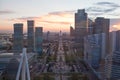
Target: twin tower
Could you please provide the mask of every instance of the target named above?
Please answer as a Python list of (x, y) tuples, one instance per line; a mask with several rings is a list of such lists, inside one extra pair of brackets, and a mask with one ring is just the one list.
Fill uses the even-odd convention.
[(15, 23), (14, 26), (13, 43), (13, 52), (16, 54), (18, 54), (22, 52), (23, 47), (27, 47), (27, 52), (36, 52), (40, 54), (42, 53), (42, 43), (43, 37), (42, 39), (43, 32), (43, 28), (41, 27), (35, 27), (35, 31), (34, 28), (34, 20), (28, 20), (27, 23), (27, 35), (26, 37), (23, 33), (23, 23)]

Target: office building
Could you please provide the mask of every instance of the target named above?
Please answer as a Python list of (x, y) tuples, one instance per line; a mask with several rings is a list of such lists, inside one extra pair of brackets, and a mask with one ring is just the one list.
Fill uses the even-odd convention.
[(88, 19), (88, 27), (87, 31), (88, 35), (89, 35), (93, 34), (94, 24), (94, 22), (90, 19)]
[(80, 28), (84, 28), (88, 26), (87, 22), (88, 24), (88, 20), (87, 13), (86, 14), (85, 9), (80, 9), (76, 12), (78, 13), (75, 13), (75, 29)]
[(41, 27), (36, 27), (35, 30), (35, 49), (38, 54), (41, 54), (42, 52), (42, 48), (43, 36), (42, 38), (43, 34), (43, 28)]
[(75, 13), (75, 44), (76, 42), (75, 47), (78, 53), (79, 52), (81, 55), (82, 56), (83, 56), (84, 50), (84, 38), (87, 34), (88, 23), (88, 19), (87, 14), (85, 11), (85, 9), (81, 9), (76, 12), (78, 13)]
[(74, 29), (71, 25), (70, 27), (70, 36), (73, 37), (74, 35)]
[(84, 60), (94, 68), (98, 68), (101, 66), (99, 66), (102, 59), (103, 61), (105, 58), (105, 53), (106, 55), (105, 50), (105, 45), (106, 47), (105, 42), (105, 34), (103, 33), (99, 34), (89, 35), (85, 37), (84, 38)]
[(110, 45), (110, 51), (111, 51), (109, 55), (107, 56), (105, 60), (106, 60), (105, 63), (105, 79), (112, 80), (119, 80), (120, 78), (120, 31), (114, 31), (109, 34), (111, 35), (110, 38), (111, 45), (110, 43), (111, 47)]
[(95, 28), (94, 26), (95, 30), (95, 34), (102, 33), (108, 33), (109, 31), (110, 20), (103, 17), (97, 17), (95, 20)]
[(50, 37), (50, 31), (47, 32), (46, 40), (49, 41)]
[(116, 32), (116, 46), (115, 50), (118, 51), (120, 51), (120, 30), (119, 30), (117, 31)]
[(88, 64), (90, 64), (87, 66), (91, 66), (92, 69), (97, 76), (100, 76), (98, 77), (102, 79), (100, 80), (103, 80), (104, 73), (105, 67), (105, 63), (104, 65), (105, 61), (104, 62), (106, 55), (105, 49), (106, 51), (106, 34), (105, 33), (101, 33), (99, 34), (95, 34), (89, 35), (85, 37), (84, 38), (84, 61)]
[(23, 24), (19, 23), (15, 23), (17, 24), (14, 24), (14, 28), (13, 41), (13, 50), (15, 54), (20, 53), (22, 52), (23, 46)]
[(34, 50), (34, 44), (35, 46), (34, 41), (34, 21), (32, 20), (28, 20), (27, 23), (28, 32), (26, 33), (28, 34), (27, 41), (28, 41), (27, 48), (28, 52), (33, 52)]
[(99, 45), (95, 43), (96, 42), (91, 40), (93, 40), (93, 36), (87, 36), (89, 37), (85, 37), (85, 41), (83, 42), (85, 42), (84, 49), (85, 50), (84, 53), (84, 59), (88, 64), (94, 68), (98, 68), (99, 67), (100, 53), (100, 46)]
[(110, 19), (107, 19), (103, 17), (97, 17), (95, 20), (94, 34), (105, 33), (106, 35), (106, 44), (105, 42), (106, 46), (106, 53), (110, 54), (108, 53), (110, 53), (109, 48), (110, 47), (109, 44), (109, 33), (110, 23)]

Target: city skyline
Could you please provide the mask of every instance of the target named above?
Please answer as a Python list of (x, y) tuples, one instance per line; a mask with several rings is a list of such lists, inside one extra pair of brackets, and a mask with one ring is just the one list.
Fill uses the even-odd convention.
[[(110, 1), (104, 0), (96, 0), (98, 1), (92, 0), (76, 1), (72, 0), (68, 1), (63, 0), (59, 1), (51, 0), (52, 1), (40, 0), (31, 0), (27, 1), (19, 0), (21, 1), (11, 0), (12, 1), (6, 0), (1, 0), (0, 3), (0, 14), (1, 20), (0, 24), (1, 28), (0, 27), (0, 32), (12, 32), (13, 30), (13, 29), (12, 25), (15, 23), (19, 23), (19, 22), (24, 24), (24, 32), (27, 32), (27, 25), (26, 21), (29, 20), (34, 20), (36, 24), (34, 25), (37, 26), (43, 26), (43, 31), (47, 31), (45, 32), (49, 31), (47, 30), (55, 32), (61, 30), (67, 32), (69, 32), (70, 25), (74, 27), (74, 14), (77, 10), (78, 9), (84, 9), (84, 7), (87, 13), (88, 13), (88, 17), (92, 19), (94, 19), (97, 17), (103, 17), (113, 19), (120, 18), (120, 14), (119, 13), (120, 9), (120, 5), (118, 4), (120, 1), (116, 0), (108, 0)], [(118, 23), (116, 23), (116, 24), (120, 23), (120, 19)], [(113, 28), (116, 27), (115, 24)], [(117, 24), (117, 28), (119, 27)], [(18, 4), (21, 3), (23, 4)]]
[[(120, 64), (119, 66), (120, 60), (120, 17), (119, 19), (118, 15), (116, 19), (113, 15), (112, 17), (106, 15), (106, 13), (109, 13), (119, 9), (119, 5), (116, 4), (111, 2), (96, 2), (98, 3), (93, 3), (100, 6), (104, 6), (104, 8), (82, 8), (76, 9), (75, 11), (64, 11), (64, 13), (58, 12), (54, 12), (50, 13), (49, 12), (47, 16), (36, 17), (38, 16), (29, 17), (17, 18), (9, 19), (13, 22), (9, 24), (11, 25), (12, 23), (13, 33), (14, 34), (7, 33), (1, 27), (0, 30), (5, 32), (0, 34), (0, 74), (0, 80), (21, 80), (19, 79), (26, 80), (24, 79), (31, 80), (35, 80), (39, 79), (46, 80), (116, 80), (120, 79)], [(93, 13), (98, 12), (92, 16), (90, 12), (88, 11), (92, 11)], [(107, 5), (109, 9), (104, 9)], [(21, 6), (26, 3), (25, 1)], [(70, 15), (74, 16), (73, 19)], [(110, 6), (114, 7), (110, 9), (110, 7)], [(74, 21), (70, 22), (70, 19)], [(70, 12), (69, 15), (68, 17), (68, 12)], [(68, 25), (70, 24), (68, 23), (74, 23), (72, 24)], [(46, 8), (44, 8), (43, 13), (45, 9)], [(69, 29), (69, 33), (67, 33), (68, 31)], [(7, 20), (7, 15), (6, 18)], [(26, 31), (27, 33), (24, 32)], [(28, 14), (29, 15), (29, 11)]]

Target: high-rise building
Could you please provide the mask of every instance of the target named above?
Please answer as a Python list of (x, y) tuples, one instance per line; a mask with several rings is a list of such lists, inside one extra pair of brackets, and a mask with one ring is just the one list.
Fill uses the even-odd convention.
[(21, 23), (17, 23), (15, 24), (14, 25), (14, 29), (13, 42), (13, 50), (15, 54), (17, 53), (21, 53), (23, 48), (23, 24)]
[(72, 26), (70, 26), (70, 35), (71, 37), (74, 36), (74, 30)]
[(46, 40), (49, 41), (50, 37), (49, 39), (50, 35), (50, 31), (47, 32)]
[(98, 17), (95, 19), (95, 23), (94, 32), (95, 30), (94, 34), (105, 33), (106, 37), (106, 44), (105, 42), (106, 46), (106, 53), (110, 53), (109, 48), (110, 47), (109, 44), (109, 30), (110, 24), (110, 20), (103, 17)]
[(27, 40), (28, 40), (27, 48), (28, 52), (33, 52), (34, 50), (34, 44), (35, 46), (34, 41), (34, 20), (28, 20), (27, 22), (28, 30), (27, 34), (28, 34)]
[(87, 12), (86, 14), (85, 9), (80, 9), (76, 12), (78, 13), (75, 13), (75, 29), (80, 28), (84, 28), (88, 26), (88, 21)]
[(120, 31), (114, 31), (109, 34), (111, 34), (110, 39), (111, 37), (110, 41), (111, 40), (110, 46), (111, 44), (110, 48), (110, 52), (111, 50), (110, 54), (106, 57), (105, 66), (105, 79), (110, 80), (119, 80), (120, 78)]
[(88, 23), (88, 19), (87, 14), (85, 11), (85, 9), (81, 9), (76, 12), (78, 13), (75, 13), (75, 41), (76, 45), (75, 46), (77, 51), (82, 54), (83, 57), (84, 47), (84, 38), (87, 34)]
[(93, 68), (99, 68), (100, 66), (100, 60), (105, 59), (105, 36), (106, 38), (105, 33), (99, 33), (101, 34), (97, 34), (89, 35), (85, 37), (84, 38), (84, 58), (88, 63), (88, 64), (92, 65)]
[(120, 51), (120, 30), (119, 30), (117, 31), (116, 32), (116, 36), (117, 34), (116, 41), (116, 49), (115, 47), (116, 51)]
[(42, 52), (42, 46), (43, 36), (42, 38), (43, 34), (43, 28), (41, 27), (36, 27), (35, 30), (35, 51), (40, 55)]
[(94, 29), (95, 33), (95, 34), (102, 33), (109, 33), (109, 30), (110, 20), (103, 17), (97, 17), (95, 20), (95, 28), (94, 26), (95, 30)]

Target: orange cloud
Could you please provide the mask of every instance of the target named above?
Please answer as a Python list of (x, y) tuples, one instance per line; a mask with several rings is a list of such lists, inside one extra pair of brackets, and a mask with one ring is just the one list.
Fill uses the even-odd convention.
[(74, 13), (73, 12), (75, 11), (60, 11), (58, 12), (52, 12), (42, 16), (36, 17), (24, 17), (13, 19), (12, 19), (9, 21), (16, 22), (23, 22), (25, 27), (26, 26), (28, 26), (26, 24), (27, 20), (35, 20), (35, 25), (38, 26), (42, 26), (44, 30), (45, 31), (49, 31), (47, 30), (51, 31), (55, 31), (54, 32), (61, 30), (60, 29), (63, 31), (67, 31), (68, 33), (69, 29), (69, 26), (74, 24)]
[(111, 19), (110, 22), (110, 32), (113, 31), (115, 31), (120, 30), (120, 19)]
[(114, 26), (110, 27), (110, 32), (113, 31), (115, 31), (120, 30), (120, 24), (115, 24), (117, 25), (112, 25)]

